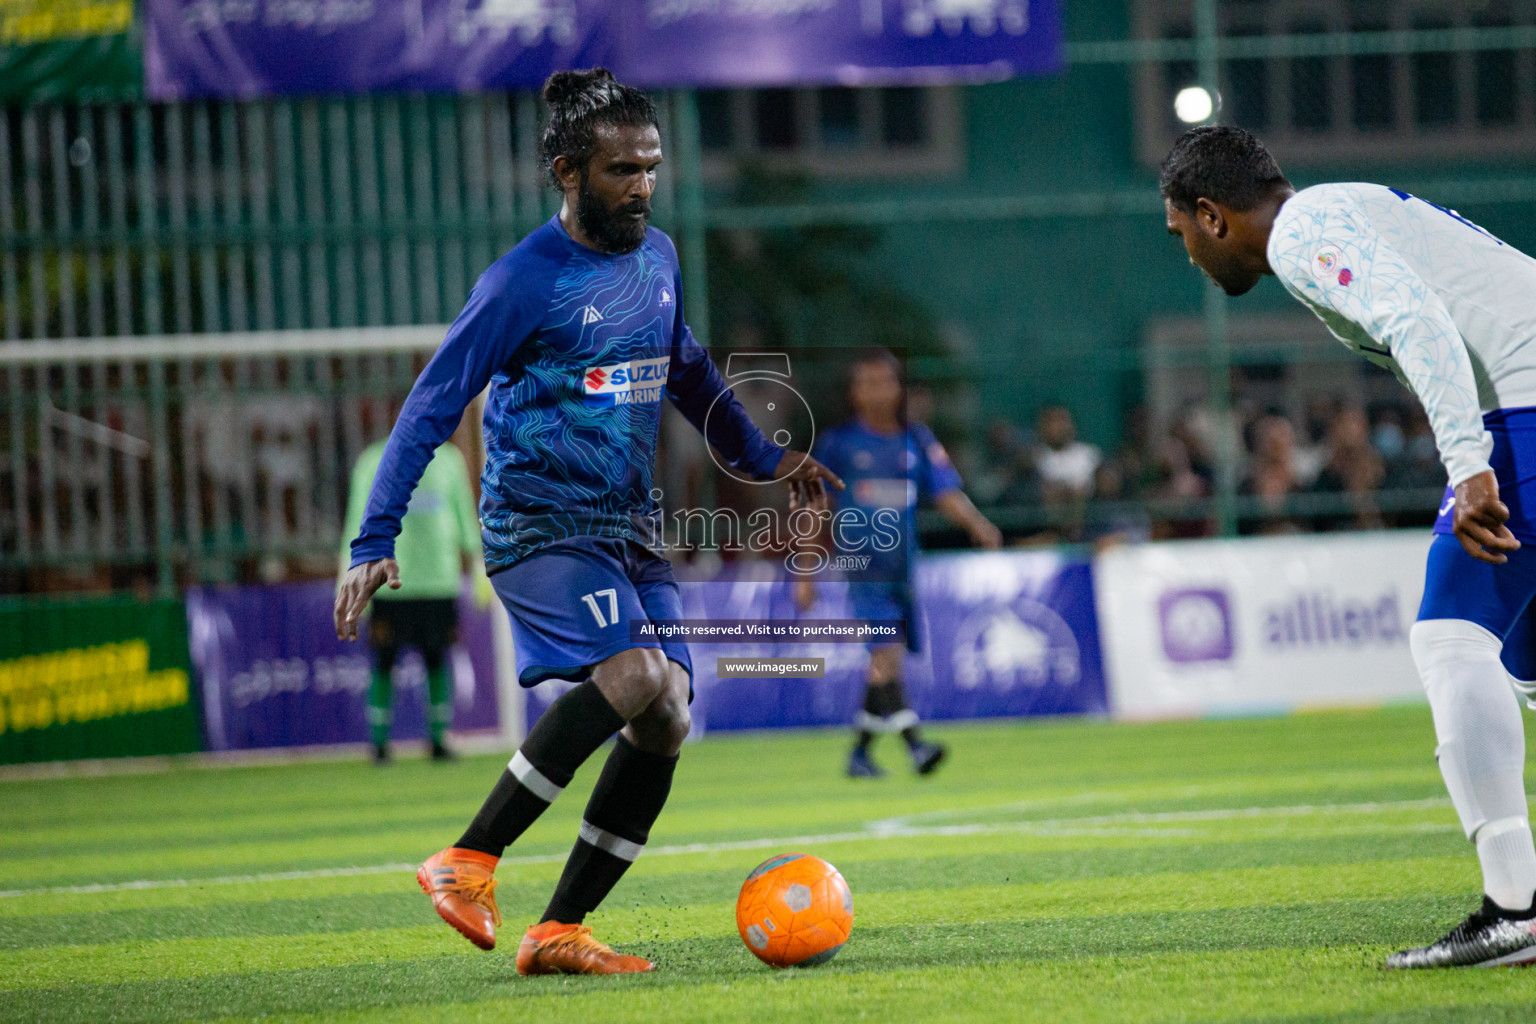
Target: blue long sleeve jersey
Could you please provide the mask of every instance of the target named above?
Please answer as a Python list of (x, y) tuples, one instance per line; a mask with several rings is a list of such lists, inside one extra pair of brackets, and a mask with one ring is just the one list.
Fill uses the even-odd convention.
[(626, 255), (601, 254), (574, 241), (555, 216), (484, 272), (438, 350), (412, 388), (390, 435), (351, 554), (351, 566), (391, 556), (408, 501), (434, 451), (455, 429), (470, 401), (490, 384), (483, 425), (486, 454), (480, 514), (487, 570), (493, 573), (556, 541), (584, 534), (645, 540), (657, 505), (651, 489), (662, 396), (666, 395), (732, 465), (762, 480), (770, 477), (784, 453), (756, 427), (684, 322), (677, 251), (668, 236), (652, 227), (640, 248)]

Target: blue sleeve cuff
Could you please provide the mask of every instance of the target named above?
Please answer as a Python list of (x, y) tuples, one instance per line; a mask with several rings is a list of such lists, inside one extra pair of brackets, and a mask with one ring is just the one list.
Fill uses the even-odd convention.
[(354, 541), (351, 548), (352, 555), (349, 569), (363, 564), (381, 559), (394, 557), (394, 540), (387, 538), (376, 538), (372, 539)]
[(771, 480), (786, 452), (785, 449), (767, 440), (760, 434), (758, 440), (750, 447), (748, 452), (739, 462), (740, 467), (759, 480)]

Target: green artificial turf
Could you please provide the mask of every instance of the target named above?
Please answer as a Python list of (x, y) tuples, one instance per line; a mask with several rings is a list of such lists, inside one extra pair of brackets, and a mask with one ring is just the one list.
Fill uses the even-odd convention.
[[(456, 837), (501, 769), (503, 758), (470, 758), (445, 766), (407, 759), (385, 769), (346, 761), (0, 782), (0, 1021), (163, 1022), (193, 1019), (497, 1022), (922, 1020), (1375, 1022), (1536, 1021), (1536, 970), (1387, 973), (1379, 966), (1387, 952), (1436, 938), (1477, 904), (1479, 871), (1435, 770), (1427, 709), (1404, 707), (1270, 719), (1129, 725), (1074, 721), (937, 727), (953, 755), (935, 778), (913, 778), (889, 740), (877, 752), (894, 770), (887, 780), (843, 779), (844, 736), (820, 732), (714, 737), (685, 751), (670, 803), (641, 859), (591, 922), (600, 938), (657, 961), (656, 974), (629, 978), (518, 978), (511, 962), (517, 939), (547, 901), (600, 761), (587, 765), (566, 796), (510, 851), (499, 872), (502, 948), (483, 954), (438, 921), (410, 866)], [(758, 861), (793, 848), (837, 863), (856, 895), (854, 937), (833, 964), (809, 971), (771, 971), (754, 960), (735, 934), (733, 907), (738, 884)]]

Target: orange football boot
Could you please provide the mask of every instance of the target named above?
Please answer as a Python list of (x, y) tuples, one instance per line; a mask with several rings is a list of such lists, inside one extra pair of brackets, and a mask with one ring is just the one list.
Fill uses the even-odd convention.
[(424, 892), (431, 896), (435, 908), (443, 919), (478, 947), (488, 951), (495, 947), (495, 927), (502, 922), (494, 897), (495, 884), (494, 871), (500, 858), (478, 851), (449, 847), (432, 856), (418, 868), (417, 879)]
[(638, 956), (619, 954), (593, 937), (590, 927), (550, 921), (531, 926), (523, 938), (516, 957), (517, 970), (521, 975), (570, 974), (615, 974), (648, 972), (655, 969), (651, 962)]

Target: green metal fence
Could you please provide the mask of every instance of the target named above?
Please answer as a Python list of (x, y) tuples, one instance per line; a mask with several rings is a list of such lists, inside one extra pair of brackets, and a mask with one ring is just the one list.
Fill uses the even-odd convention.
[[(335, 553), (345, 466), (374, 437), (482, 268), (555, 209), (535, 157), (540, 108), (532, 95), (422, 96), (411, 95), (236, 102), (51, 104), (9, 108), (0, 113), (0, 572), (0, 590), (72, 589), (226, 578), (258, 563), (293, 562), (314, 571)], [(694, 332), (710, 338), (706, 239), (800, 228), (1022, 225), (1158, 217), (1161, 203), (1150, 187), (1011, 189), (903, 188), (893, 195), (835, 189), (789, 205), (724, 201), (705, 185), (697, 100), (677, 93), (662, 102), (670, 168), (655, 201), (657, 221), (679, 238)], [(1337, 81), (1357, 81), (1365, 57), (1452, 54), (1482, 83), (1481, 60), (1508, 54), (1515, 84), (1527, 79), (1536, 45), (1536, 11), (1517, 4), (1495, 18), (1458, 3), (1446, 28), (1389, 18), (1388, 28), (1348, 31), (1349, 20), (1253, 33), (1238, 22), (1261, 5), (1196, 0), (1148, 37), (1070, 41), (1067, 79), (1093, 68), (1152, 69), (1157, 92), (1190, 80), (1238, 103), (1256, 62), (1282, 62), (1291, 83), (1322, 68)], [(1468, 174), (1447, 161), (1414, 185), (1441, 201), (1525, 209), (1536, 203), (1536, 162), (1528, 157)], [(1255, 358), (1232, 349), (1227, 300), (1212, 289), (1203, 300), (1204, 347), (1176, 357), (1205, 369), (1207, 407), (1232, 436), (1233, 382)], [(954, 350), (913, 364), (943, 400), (936, 418), (965, 422), (981, 460), (986, 411), (967, 407), (966, 375), (1015, 372), (1007, 352)], [(1264, 511), (1240, 493), (1241, 449), (1225, 443), (1214, 452), (1213, 493), (1192, 501), (1166, 501), (1159, 514), (1214, 522), (1226, 534)], [(1032, 365), (1031, 374), (1059, 373), (1075, 387), (1135, 393), (1161, 356), (1138, 348)], [(1060, 510), (1014, 503), (995, 513), (1021, 534), (1060, 519)], [(1421, 507), (1432, 488), (1418, 486), (1379, 495), (1382, 509)], [(1316, 496), (1290, 503), (1327, 509), (1349, 501)], [(1525, 120), (1504, 132), (1517, 148)], [(1126, 161), (1135, 161), (1138, 141), (1125, 139)]]

